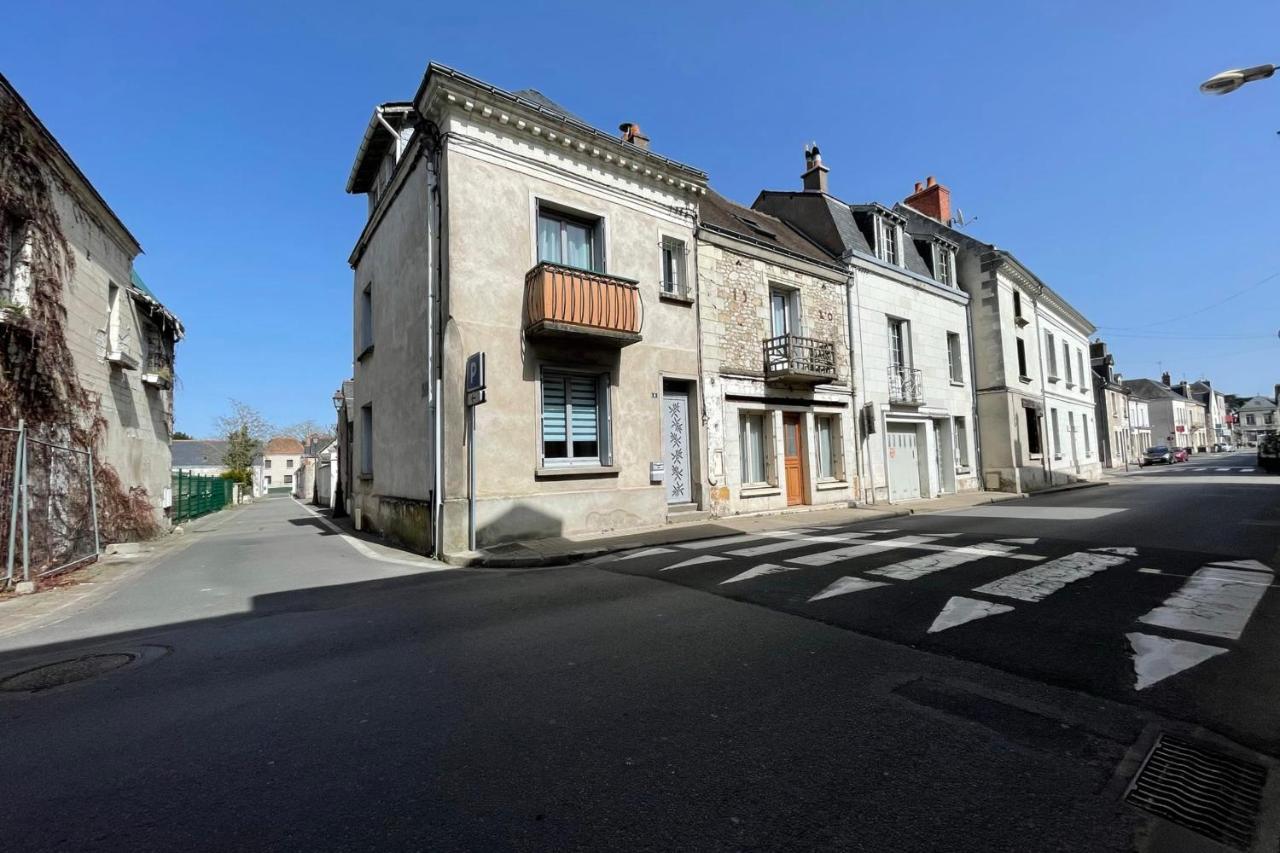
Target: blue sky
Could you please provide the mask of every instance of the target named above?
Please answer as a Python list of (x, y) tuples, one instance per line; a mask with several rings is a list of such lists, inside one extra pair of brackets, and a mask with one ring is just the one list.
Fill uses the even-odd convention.
[(364, 217), (365, 202), (342, 191), (372, 105), (411, 97), (429, 60), (441, 61), (505, 88), (535, 87), (604, 130), (630, 119), (642, 124), (657, 151), (704, 169), (720, 192), (748, 204), (761, 188), (798, 188), (804, 141), (820, 142), (835, 194), (849, 201), (898, 201), (925, 175), (937, 175), (973, 222), (970, 233), (1011, 250), (1100, 327), (1126, 376), (1210, 377), (1218, 387), (1241, 394), (1268, 391), (1280, 378), (1280, 276), (1280, 247), (1280, 76), (1217, 99), (1198, 94), (1199, 81), (1223, 68), (1280, 60), (1280, 3), (1132, 3), (568, 4), (305, 3), (23, 3), (6, 14), (24, 38), (7, 41), (0, 66), (144, 245), (139, 273), (185, 321), (189, 336), (179, 347), (177, 428), (205, 436), (232, 396), (253, 404), (278, 423), (333, 419), (330, 394), (350, 370), (350, 250)]

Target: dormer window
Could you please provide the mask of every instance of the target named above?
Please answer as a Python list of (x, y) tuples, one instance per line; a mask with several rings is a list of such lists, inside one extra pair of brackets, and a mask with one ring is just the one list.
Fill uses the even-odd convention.
[(935, 278), (940, 284), (955, 287), (955, 254), (954, 249), (940, 242), (935, 242), (933, 246), (933, 269)]
[(902, 266), (901, 235), (899, 224), (885, 217), (876, 216), (876, 243), (877, 255), (881, 260), (896, 266)]

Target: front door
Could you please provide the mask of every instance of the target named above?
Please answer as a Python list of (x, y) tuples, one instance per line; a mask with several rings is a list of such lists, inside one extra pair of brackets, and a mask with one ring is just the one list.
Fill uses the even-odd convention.
[(690, 481), (690, 463), (688, 409), (688, 391), (683, 389), (669, 387), (664, 389), (663, 400), (663, 455), (667, 502), (671, 504), (687, 503), (693, 500)]
[(805, 503), (802, 459), (803, 448), (802, 423), (801, 416), (797, 414), (783, 414), (784, 462), (787, 502), (789, 506)]
[(886, 431), (890, 500), (895, 501), (912, 500), (922, 498), (916, 425), (889, 422)]

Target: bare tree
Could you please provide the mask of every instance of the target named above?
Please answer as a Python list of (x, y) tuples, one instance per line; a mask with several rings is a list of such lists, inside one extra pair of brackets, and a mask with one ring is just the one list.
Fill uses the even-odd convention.
[(256, 442), (265, 442), (275, 434), (275, 429), (267, 419), (256, 409), (242, 401), (230, 399), (230, 413), (215, 419), (215, 429), (218, 434), (225, 437), (240, 432)]
[(279, 429), (275, 434), (294, 437), (305, 442), (310, 435), (322, 435), (331, 436), (335, 434), (335, 429), (333, 425), (324, 425), (314, 420), (308, 419)]

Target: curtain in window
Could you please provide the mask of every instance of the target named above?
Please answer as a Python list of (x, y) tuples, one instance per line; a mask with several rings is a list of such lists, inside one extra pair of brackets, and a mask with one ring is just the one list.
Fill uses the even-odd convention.
[(582, 225), (566, 222), (564, 226), (565, 236), (565, 257), (564, 264), (586, 270), (592, 269), (592, 256), (591, 233), (590, 229)]
[(833, 421), (828, 416), (816, 419), (816, 426), (819, 456), (819, 476), (825, 478), (833, 478), (835, 475), (833, 449)]
[(740, 423), (740, 450), (743, 483), (760, 483), (765, 481), (763, 415), (742, 415)]
[(772, 292), (771, 297), (772, 329), (774, 337), (784, 335), (790, 332), (789, 322), (788, 299), (787, 295), (779, 292)]
[(538, 246), (538, 256), (539, 262), (562, 263), (561, 252), (560, 222), (541, 215), (538, 218), (537, 232)]

